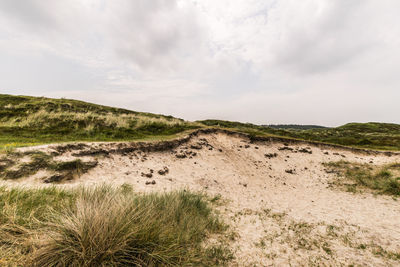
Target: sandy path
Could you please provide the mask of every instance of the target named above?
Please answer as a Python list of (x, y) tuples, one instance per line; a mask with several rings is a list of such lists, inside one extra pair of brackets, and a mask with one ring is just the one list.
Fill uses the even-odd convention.
[[(330, 182), (335, 179), (335, 175), (326, 173), (321, 163), (331, 161), (344, 160), (367, 163), (382, 164), (392, 162), (400, 162), (400, 156), (370, 155), (304, 145), (289, 145), (292, 150), (279, 150), (285, 144), (273, 142), (256, 143), (250, 144), (248, 140), (219, 133), (213, 133), (196, 137), (172, 151), (160, 152), (133, 152), (126, 155), (111, 155), (107, 157), (96, 157), (100, 164), (94, 169), (68, 184), (72, 186), (80, 184), (89, 185), (106, 182), (117, 185), (125, 183), (133, 184), (135, 190), (142, 192), (159, 191), (166, 191), (184, 188), (203, 191), (210, 195), (220, 194), (225, 201), (218, 208), (222, 215), (231, 226), (231, 230), (237, 233), (235, 239), (226, 241), (235, 253), (236, 258), (231, 264), (235, 266), (310, 266), (338, 266), (354, 264), (356, 266), (393, 266), (400, 265), (400, 259), (396, 261), (391, 252), (400, 253), (400, 203), (389, 196), (375, 196), (369, 193), (357, 194), (349, 193), (330, 186)], [(25, 184), (40, 185), (39, 175), (24, 180)], [(65, 160), (73, 157), (69, 151), (57, 159)], [(161, 175), (157, 173), (165, 167), (169, 168), (167, 174)], [(313, 153), (295, 152), (301, 148)], [(177, 158), (176, 154), (186, 154), (186, 158)], [(277, 153), (276, 157), (269, 158), (264, 155)], [(144, 174), (150, 174), (153, 169), (152, 177), (148, 178)]]

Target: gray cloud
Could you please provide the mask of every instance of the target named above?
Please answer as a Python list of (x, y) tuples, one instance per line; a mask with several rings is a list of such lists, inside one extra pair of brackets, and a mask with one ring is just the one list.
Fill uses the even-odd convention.
[(108, 18), (108, 27), (114, 48), (118, 56), (125, 60), (129, 60), (134, 64), (142, 68), (151, 68), (155, 69), (176, 68), (176, 66), (182, 58), (191, 56), (201, 43), (201, 30), (196, 19), (196, 13), (192, 10), (188, 8), (179, 8), (178, 4), (176, 0), (139, 0), (137, 1), (121, 1), (108, 3), (110, 10)]
[(299, 21), (294, 20), (295, 23), (284, 29), (282, 41), (278, 43), (280, 46), (276, 48), (276, 62), (302, 74), (323, 72), (338, 68), (365, 54), (377, 44), (376, 35), (369, 27), (368, 17), (373, 10), (369, 9), (369, 1), (361, 0), (342, 0), (326, 2), (304, 1), (298, 7), (301, 13), (306, 8), (306, 12), (299, 16)]
[(0, 91), (6, 93), (44, 95), (56, 97), (70, 97), (133, 109), (175, 115), (189, 119), (218, 118), (263, 123), (318, 123), (328, 125), (336, 125), (351, 121), (377, 120), (399, 122), (400, 107), (394, 101), (400, 98), (398, 71), (400, 67), (400, 18), (397, 13), (400, 7), (398, 0), (301, 0), (191, 0), (112, 0), (27, 1), (0, 0), (0, 72), (4, 76), (0, 81)]

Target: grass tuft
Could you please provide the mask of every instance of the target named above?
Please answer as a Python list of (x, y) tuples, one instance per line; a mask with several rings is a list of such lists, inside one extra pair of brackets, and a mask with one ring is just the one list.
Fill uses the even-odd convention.
[(400, 168), (398, 163), (380, 166), (372, 166), (368, 164), (353, 163), (346, 161), (340, 161), (336, 162), (330, 162), (322, 164), (329, 169), (329, 172), (336, 172), (340, 176), (342, 176), (356, 183), (347, 188), (349, 192), (356, 192), (356, 187), (362, 187), (371, 189), (379, 192), (380, 193), (397, 196), (400, 196), (400, 179), (395, 177), (400, 176)]
[(221, 248), (210, 256), (209, 249), (203, 245), (208, 235), (225, 232), (226, 226), (215, 216), (204, 195), (182, 191), (169, 193), (140, 195), (134, 193), (131, 186), (124, 185), (119, 188), (112, 188), (108, 186), (100, 186), (92, 189), (84, 188), (70, 190), (58, 189), (53, 187), (45, 189), (12, 189), (0, 188), (0, 248), (0, 258), (7, 264), (38, 266), (156, 266), (214, 265), (220, 262), (227, 262), (228, 250)]

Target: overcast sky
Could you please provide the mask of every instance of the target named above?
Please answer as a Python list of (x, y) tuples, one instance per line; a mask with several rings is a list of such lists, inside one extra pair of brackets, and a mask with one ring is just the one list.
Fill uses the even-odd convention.
[(400, 123), (400, 0), (154, 0), (0, 0), (0, 93), (71, 98), (135, 110), (173, 115), (190, 120), (214, 118), (265, 124), (290, 123), (335, 126), (354, 121), (362, 122), (375, 121)]

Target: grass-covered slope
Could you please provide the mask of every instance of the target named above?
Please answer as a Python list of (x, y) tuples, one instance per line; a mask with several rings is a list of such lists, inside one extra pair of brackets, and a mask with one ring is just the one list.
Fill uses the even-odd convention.
[(205, 127), (220, 127), (260, 136), (276, 136), (292, 138), (364, 148), (388, 150), (400, 150), (400, 125), (383, 123), (351, 123), (337, 128), (322, 128), (302, 129), (299, 125), (294, 129), (286, 129), (236, 122), (217, 120), (206, 120), (195, 122), (189, 122), (169, 116), (138, 112), (93, 104), (81, 101), (65, 99), (53, 99), (41, 97), (20, 96), (4, 95), (0, 94), (0, 149), (7, 147), (45, 143), (75, 141), (114, 141), (148, 139), (159, 139), (172, 136), (187, 130)]
[(0, 94), (0, 146), (15, 145), (56, 142), (87, 140), (94, 141), (127, 140), (143, 139), (156, 136), (169, 136), (190, 129), (197, 128), (194, 124), (169, 116), (158, 115), (149, 113), (143, 113), (122, 109), (92, 104), (81, 101), (64, 99), (53, 99), (41, 97), (18, 96), (4, 95)]
[(350, 123), (340, 127), (323, 129), (316, 129), (301, 131), (293, 134), (295, 137), (308, 140), (313, 140), (349, 146), (388, 150), (400, 150), (400, 125), (396, 124), (382, 123), (371, 122), (369, 123)]
[(303, 130), (295, 129), (277, 129), (265, 126), (260, 126), (252, 124), (217, 120), (206, 120), (204, 121), (200, 121), (203, 125), (218, 127), (227, 128), (244, 132), (255, 135), (273, 136), (279, 136), (326, 143), (337, 144), (347, 146), (383, 150), (400, 150), (400, 125), (396, 124), (382, 123), (351, 123), (335, 128), (319, 128)]

